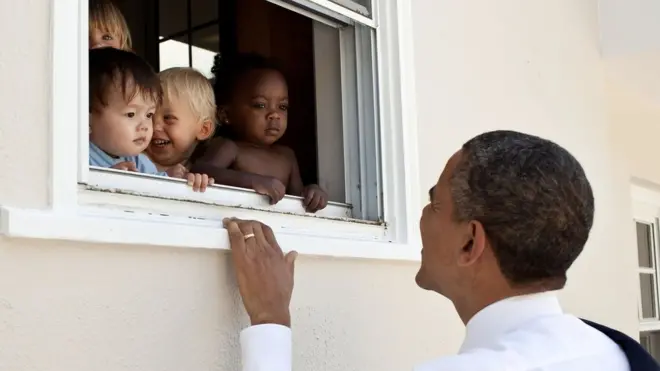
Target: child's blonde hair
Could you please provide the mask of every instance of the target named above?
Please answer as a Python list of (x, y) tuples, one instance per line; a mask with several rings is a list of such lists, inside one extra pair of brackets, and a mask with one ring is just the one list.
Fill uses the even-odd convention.
[(214, 94), (212, 86), (210, 82), (205, 76), (195, 69), (186, 67), (174, 67), (161, 71), (159, 74), (164, 96), (164, 100), (173, 97), (186, 100), (193, 113), (197, 115), (199, 120), (210, 120), (215, 126), (216, 120), (216, 106)]
[(111, 0), (89, 0), (89, 29), (90, 35), (94, 29), (106, 32), (118, 38), (120, 43), (120, 49), (124, 50), (131, 51), (132, 47), (132, 41), (129, 28), (124, 17), (117, 7), (113, 4)]

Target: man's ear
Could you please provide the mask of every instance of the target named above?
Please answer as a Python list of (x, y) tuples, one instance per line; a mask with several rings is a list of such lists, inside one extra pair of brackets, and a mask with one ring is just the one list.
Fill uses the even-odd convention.
[(467, 226), (467, 233), (464, 245), (460, 254), (458, 264), (462, 266), (468, 266), (475, 263), (482, 255), (486, 247), (487, 241), (484, 228), (482, 223), (472, 219)]
[(197, 141), (203, 141), (209, 138), (213, 134), (214, 130), (213, 131), (215, 124), (212, 119), (205, 119), (202, 123), (201, 128), (196, 137)]

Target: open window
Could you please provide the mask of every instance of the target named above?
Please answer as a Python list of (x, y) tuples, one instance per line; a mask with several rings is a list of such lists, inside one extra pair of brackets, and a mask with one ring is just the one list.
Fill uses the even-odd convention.
[(143, 0), (139, 1), (115, 0), (131, 27), (134, 50), (160, 70), (171, 64), (195, 67), (207, 73), (210, 55), (254, 51), (279, 59), (291, 73), (290, 92), (297, 105), (286, 142), (296, 151), (306, 181), (317, 181), (328, 191), (333, 202), (316, 214), (305, 213), (299, 197), (286, 197), (274, 206), (252, 190), (217, 185), (203, 193), (196, 193), (176, 179), (89, 167), (89, 152), (89, 0), (51, 1), (52, 99), (49, 126), (49, 205), (42, 209), (15, 208), (0, 204), (0, 234), (9, 237), (168, 247), (229, 249), (226, 230), (221, 226), (224, 217), (262, 220), (273, 228), (282, 246), (305, 254), (384, 259), (419, 260), (417, 221), (420, 211), (413, 52), (410, 0), (219, 0)]
[[(304, 184), (319, 184), (328, 194), (330, 202), (327, 208), (316, 213), (319, 217), (356, 219), (376, 223), (384, 221), (382, 193), (377, 65), (376, 56), (376, 31), (373, 20), (374, 4), (368, 0), (335, 0), (331, 1), (311, 0), (282, 1), (278, 0), (156, 0), (142, 1), (114, 0), (128, 21), (136, 53), (145, 58), (157, 70), (178, 66), (194, 67), (210, 78), (215, 54), (229, 58), (237, 53), (254, 52), (275, 59), (283, 68), (288, 81), (290, 102), (288, 128), (279, 143), (294, 149)], [(92, 167), (83, 182), (92, 189), (137, 194), (144, 196), (182, 199), (186, 190), (172, 186), (178, 180)], [(299, 197), (288, 196), (271, 208), (264, 197), (249, 190), (217, 185), (201, 195), (194, 195), (196, 202), (230, 206), (237, 206), (305, 214)]]

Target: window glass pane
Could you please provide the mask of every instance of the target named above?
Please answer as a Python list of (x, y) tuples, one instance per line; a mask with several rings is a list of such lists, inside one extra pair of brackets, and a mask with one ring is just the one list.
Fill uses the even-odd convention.
[(193, 32), (192, 42), (193, 40), (192, 57), (192, 66), (208, 77), (211, 78), (211, 68), (212, 68), (215, 55), (219, 53), (220, 41), (219, 28), (218, 24), (216, 24), (197, 31)]
[(642, 267), (646, 267), (650, 268), (653, 267), (652, 251), (654, 243), (653, 242), (653, 238), (652, 225), (637, 222), (636, 225), (637, 242), (639, 266)]
[(656, 331), (651, 332), (645, 332), (640, 334), (640, 343), (644, 349), (648, 351), (656, 360), (660, 359), (660, 332)]
[(193, 33), (193, 46), (189, 51), (188, 38), (187, 34), (170, 40), (159, 43), (160, 71), (173, 67), (190, 67), (189, 57), (191, 51), (192, 53), (192, 67), (197, 69), (207, 77), (211, 78), (211, 70), (215, 56), (218, 52), (219, 46), (219, 37), (217, 25), (194, 32)]
[(186, 35), (162, 42), (159, 45), (159, 63), (161, 71), (173, 67), (189, 67), (189, 50), (187, 42), (187, 37)]
[(640, 343), (645, 350), (650, 353), (652, 351), (651, 346), (650, 334), (646, 333), (641, 333), (640, 336)]
[(330, 0), (342, 6), (367, 17), (371, 17), (371, 0)]
[(178, 33), (185, 32), (187, 28), (187, 0), (159, 0), (158, 14), (159, 18), (159, 36), (167, 38)]
[(218, 0), (190, 0), (192, 8), (192, 27), (196, 27), (210, 22), (216, 22), (218, 19)]
[(640, 286), (642, 306), (642, 317), (646, 319), (647, 318), (655, 318), (656, 314), (655, 301), (655, 283), (654, 281), (655, 275), (652, 274), (640, 273)]

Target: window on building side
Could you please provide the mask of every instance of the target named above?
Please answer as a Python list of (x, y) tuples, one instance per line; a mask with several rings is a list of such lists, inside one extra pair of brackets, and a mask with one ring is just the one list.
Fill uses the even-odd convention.
[[(144, 1), (114, 0), (126, 19), (133, 39), (133, 50), (159, 71), (178, 66), (193, 67), (210, 79), (215, 56), (230, 58), (239, 53), (254, 52), (277, 61), (286, 74), (290, 103), (288, 128), (279, 143), (290, 147), (296, 155), (303, 184), (318, 184), (326, 191), (330, 204), (316, 216), (349, 218), (378, 223), (383, 220), (378, 91), (375, 48), (376, 34), (373, 11), (376, 0), (221, 0), (154, 0)], [(92, 167), (86, 183), (95, 189), (119, 190), (154, 197), (179, 198), (172, 187), (181, 186), (175, 180)], [(194, 201), (212, 204), (268, 209), (267, 201), (256, 205), (235, 201), (237, 192), (243, 195), (253, 190), (216, 185)], [(161, 182), (156, 186), (145, 185), (146, 181)], [(293, 213), (304, 213), (303, 205)], [(292, 195), (290, 201), (303, 202)]]
[(657, 254), (657, 224), (653, 222), (641, 221), (635, 221), (636, 236), (638, 257), (638, 270), (640, 286), (639, 315), (640, 323), (645, 326), (640, 333), (640, 342), (645, 349), (657, 359), (660, 360), (660, 323), (658, 313), (658, 287)]

